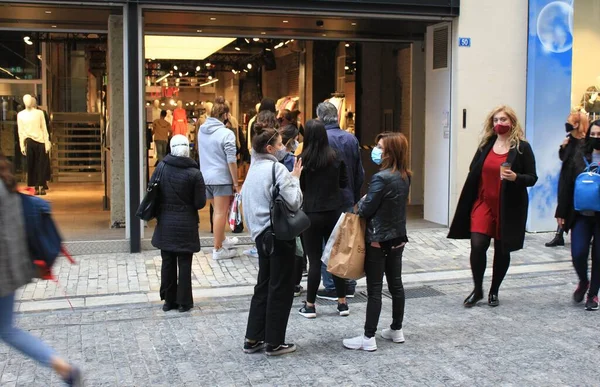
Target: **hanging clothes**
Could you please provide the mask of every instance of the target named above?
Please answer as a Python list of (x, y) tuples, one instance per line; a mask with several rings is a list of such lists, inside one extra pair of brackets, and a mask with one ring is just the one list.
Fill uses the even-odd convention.
[(187, 136), (188, 129), (187, 120), (187, 114), (185, 109), (181, 108), (178, 108), (173, 111), (172, 136), (180, 134)]

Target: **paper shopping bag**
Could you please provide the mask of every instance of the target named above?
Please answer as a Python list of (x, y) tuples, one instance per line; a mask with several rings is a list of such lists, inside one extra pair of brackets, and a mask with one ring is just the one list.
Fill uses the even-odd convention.
[(337, 226), (339, 229), (332, 247), (327, 268), (328, 272), (341, 278), (358, 280), (364, 276), (364, 268), (366, 248), (365, 243), (365, 221), (355, 214), (345, 213), (341, 219), (341, 223)]

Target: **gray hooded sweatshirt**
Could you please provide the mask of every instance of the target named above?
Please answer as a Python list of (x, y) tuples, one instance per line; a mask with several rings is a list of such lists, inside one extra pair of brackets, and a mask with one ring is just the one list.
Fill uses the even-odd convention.
[(223, 123), (217, 119), (209, 116), (201, 126), (198, 139), (198, 147), (200, 167), (206, 185), (232, 185), (233, 183), (229, 169), (228, 163), (236, 163), (236, 142), (234, 133), (223, 125)]

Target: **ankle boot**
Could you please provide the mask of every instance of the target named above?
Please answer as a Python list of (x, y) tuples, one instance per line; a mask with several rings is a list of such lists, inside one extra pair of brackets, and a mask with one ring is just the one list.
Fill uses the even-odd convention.
[(565, 245), (563, 234), (564, 232), (560, 226), (559, 226), (557, 230), (554, 238), (549, 242), (545, 244), (546, 247), (550, 247), (563, 246)]

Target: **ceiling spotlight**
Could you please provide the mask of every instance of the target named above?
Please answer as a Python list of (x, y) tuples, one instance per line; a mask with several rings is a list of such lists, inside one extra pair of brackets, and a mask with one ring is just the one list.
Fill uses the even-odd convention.
[(192, 106), (194, 105), (194, 102), (192, 102), (188, 103)]
[(345, 70), (349, 70), (349, 66), (345, 66)]
[(50, 14), (53, 12), (49, 10), (47, 10), (46, 9), (45, 14)]
[(248, 73), (248, 70), (246, 69), (242, 70), (246, 73)]
[(212, 75), (209, 75), (208, 78), (208, 80), (212, 80), (213, 79)]
[(179, 76), (182, 77), (183, 76), (182, 72), (179, 72)]
[(239, 46), (235, 46), (234, 49), (237, 51), (241, 51), (241, 48)]
[(269, 48), (265, 48), (265, 51), (273, 51)]
[(351, 24), (352, 26), (356, 26), (358, 24), (356, 22), (352, 22)]
[(207, 64), (205, 65), (207, 68), (211, 67), (211, 63), (207, 62), (209, 63), (205, 63)]
[(248, 45), (249, 43), (250, 45), (250, 40), (248, 38), (244, 38), (244, 39)]
[(162, 104), (161, 102), (161, 106), (165, 106), (165, 105), (164, 101)]
[(197, 66), (196, 67), (196, 71), (200, 71), (201, 67), (199, 65)]
[(23, 41), (24, 39), (24, 42), (29, 44), (30, 42), (30, 37), (28, 36), (24, 36)]
[(346, 43), (345, 46), (346, 47), (348, 47), (346, 48), (350, 47), (350, 44)]
[(201, 33), (204, 31), (200, 29), (199, 30), (198, 28), (197, 33)]
[(231, 70), (233, 74), (237, 74), (237, 71), (234, 69)]
[(188, 76), (189, 74), (189, 72), (187, 72), (186, 71), (185, 76)]
[(326, 34), (322, 34), (323, 37), (326, 37), (328, 35)]
[(178, 70), (178, 66), (176, 64), (175, 66), (174, 64), (173, 69), (177, 71)]
[(146, 106), (150, 106), (150, 103), (148, 102), (147, 101)]
[(289, 23), (289, 21), (287, 20), (283, 20), (283, 23)]
[(247, 67), (249, 70), (253, 68), (251, 67), (253, 67), (251, 63), (249, 63), (248, 62)]
[(266, 32), (261, 32), (261, 35), (266, 35)]
[(260, 39), (261, 38), (253, 38), (253, 41), (258, 42)]
[(215, 21), (218, 19), (215, 17), (211, 17), (210, 19), (211, 21)]
[(57, 28), (57, 26), (56, 25), (52, 25), (51, 28)]

